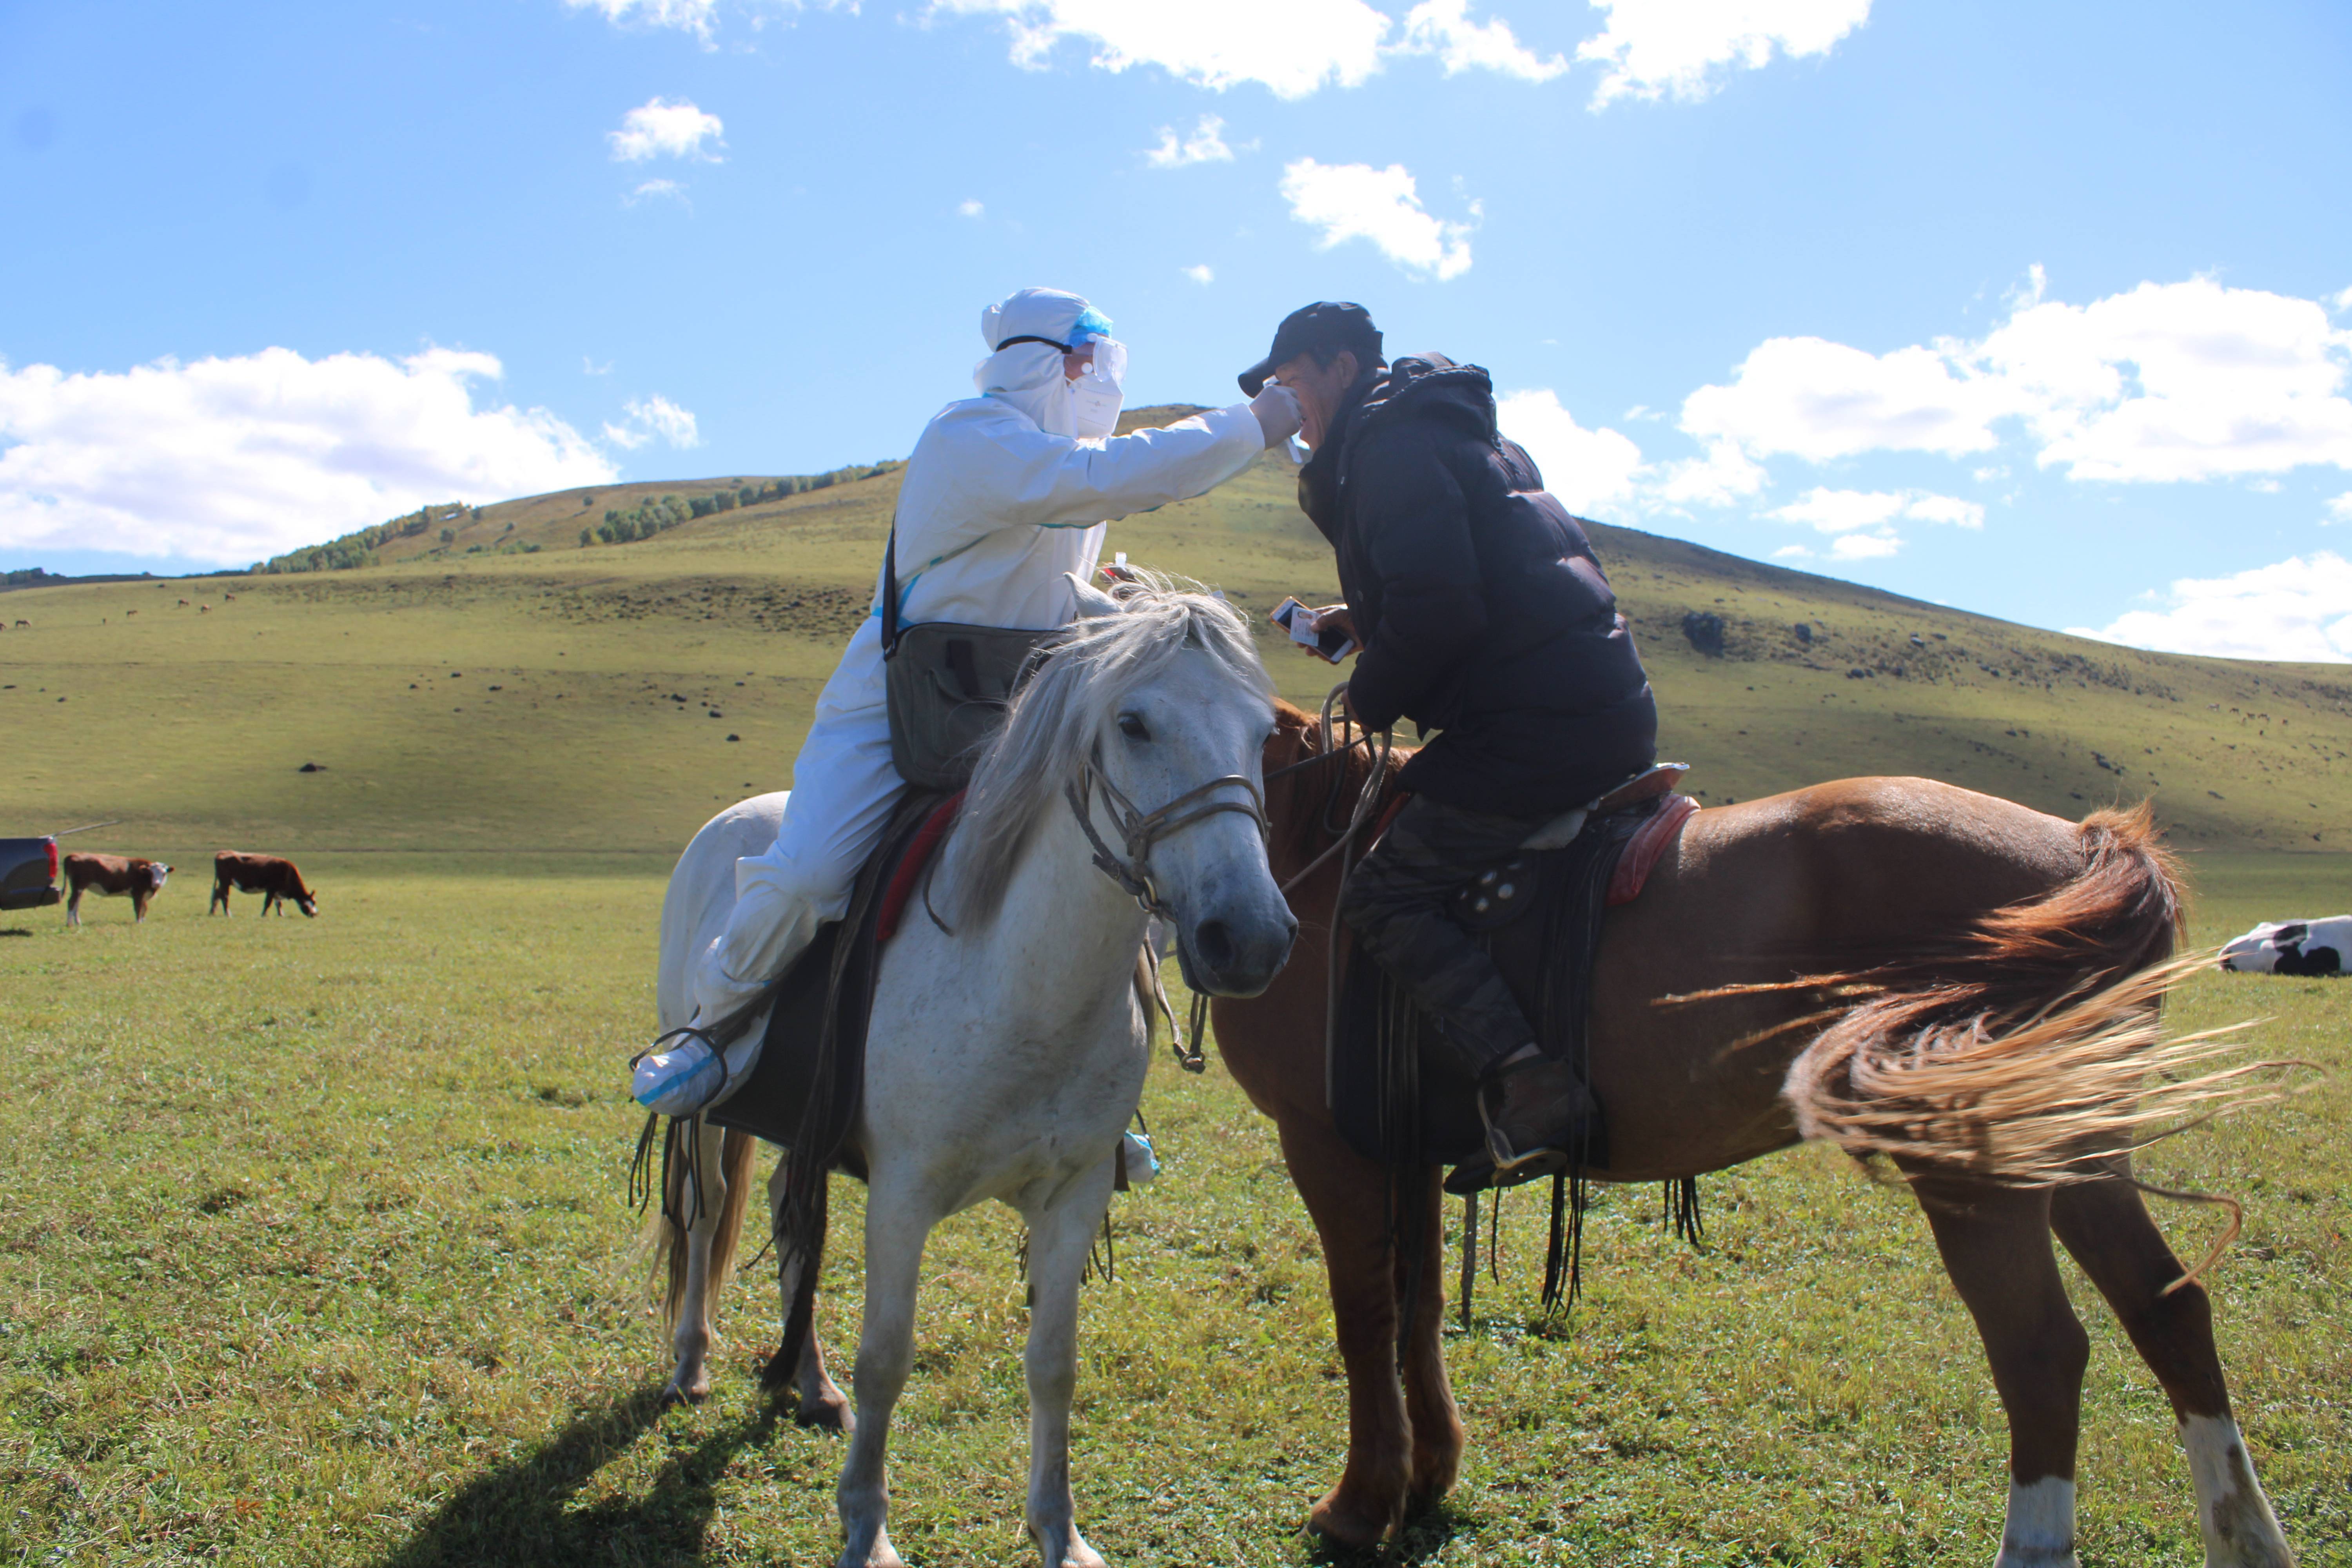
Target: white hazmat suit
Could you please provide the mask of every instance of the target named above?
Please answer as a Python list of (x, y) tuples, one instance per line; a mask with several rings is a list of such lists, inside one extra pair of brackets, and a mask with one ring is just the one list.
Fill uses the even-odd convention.
[[(1116, 418), (1117, 371), (1125, 355), (1106, 339), (1108, 324), (1078, 295), (1032, 288), (984, 310), (982, 330), (991, 353), (974, 371), (980, 395), (948, 405), (927, 426), (905, 468), (895, 524), (901, 623), (944, 621), (1035, 630), (1054, 629), (1076, 617), (1075, 592), (1064, 574), (1093, 571), (1110, 520), (1199, 495), (1236, 476), (1265, 448), (1287, 439), (1298, 424), (1295, 401), (1279, 386), (1256, 400), (1123, 437), (1082, 440)], [(892, 766), (887, 718), (878, 580), (873, 608), (820, 695), (814, 723), (793, 765), (792, 793), (772, 848), (737, 862), (737, 901), (728, 927), (696, 961), (688, 993), (705, 1022), (733, 1013), (806, 948), (823, 924), (844, 916), (857, 872), (877, 844), (905, 785)], [(1099, 337), (1097, 370), (1110, 369), (1108, 395), (1097, 374), (1073, 384), (1060, 346)], [(730, 1079), (746, 1069), (757, 1043), (748, 1054), (728, 1051)]]

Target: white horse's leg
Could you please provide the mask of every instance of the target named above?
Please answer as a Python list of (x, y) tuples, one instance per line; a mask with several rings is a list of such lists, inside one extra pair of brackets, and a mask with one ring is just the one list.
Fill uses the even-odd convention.
[[(826, 1370), (814, 1319), (814, 1282), (804, 1278), (814, 1261), (803, 1253), (780, 1248), (779, 1280), (782, 1321), (789, 1326), (794, 1313), (796, 1301), (805, 1287), (810, 1295), (808, 1329), (793, 1365), (788, 1368), (772, 1362), (762, 1378), (771, 1392), (780, 1392), (788, 1379), (796, 1391), (798, 1402), (793, 1419), (800, 1425), (847, 1433), (855, 1428), (855, 1420), (846, 1399)], [(779, 1215), (788, 1191), (789, 1155), (780, 1155), (768, 1183), (771, 1236), (779, 1229)]]
[(2179, 1427), (2196, 1488), (2200, 1530), (2205, 1545), (2207, 1568), (2294, 1568), (2281, 1527), (2255, 1475), (2238, 1426), (2230, 1415), (2189, 1416)]
[(693, 1163), (678, 1175), (679, 1187), (667, 1195), (673, 1210), (693, 1215), (683, 1243), (685, 1261), (672, 1337), (676, 1366), (663, 1394), (663, 1403), (700, 1403), (709, 1393), (708, 1357), (712, 1335), (709, 1316), (710, 1262), (727, 1189), (722, 1164), (724, 1130), (702, 1121), (696, 1141), (682, 1145), (677, 1152)]
[(1027, 1215), (1030, 1229), (1028, 1264), (1033, 1302), (1025, 1360), (1030, 1405), (1031, 1459), (1025, 1518), (1045, 1568), (1104, 1568), (1104, 1560), (1087, 1544), (1076, 1526), (1069, 1477), (1069, 1415), (1076, 1383), (1076, 1347), (1080, 1285), (1090, 1246), (1104, 1219), (1112, 1184), (1111, 1161), (1107, 1157), (1100, 1167), (1075, 1182), (1055, 1205)]
[(2075, 1568), (2075, 1483), (2069, 1479), (2047, 1476), (2029, 1484), (2011, 1481), (2000, 1549), (1994, 1568)]
[(919, 1194), (902, 1184), (885, 1187), (878, 1172), (867, 1200), (865, 1256), (865, 1300), (861, 1339), (854, 1373), (855, 1429), (835, 1495), (846, 1542), (836, 1568), (903, 1568), (887, 1538), (887, 1445), (890, 1417), (910, 1370), (914, 1314), (923, 1248), (935, 1217), (922, 1204)]

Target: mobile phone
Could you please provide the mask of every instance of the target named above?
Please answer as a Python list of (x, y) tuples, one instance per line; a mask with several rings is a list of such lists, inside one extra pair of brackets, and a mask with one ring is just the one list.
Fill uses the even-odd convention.
[(1313, 611), (1293, 597), (1287, 597), (1270, 612), (1270, 617), (1286, 632), (1294, 642), (1309, 649), (1327, 661), (1335, 665), (1356, 649), (1356, 641), (1339, 628), (1319, 628)]

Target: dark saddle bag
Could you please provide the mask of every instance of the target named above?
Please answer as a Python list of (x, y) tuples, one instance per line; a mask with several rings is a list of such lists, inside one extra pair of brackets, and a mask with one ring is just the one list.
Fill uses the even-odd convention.
[(1063, 634), (945, 622), (899, 623), (894, 524), (886, 552), (882, 610), (886, 697), (893, 765), (902, 778), (919, 790), (952, 792), (967, 784), (980, 751), (1004, 723), (1009, 703), (1018, 683)]
[[(1453, 896), (1453, 918), (1483, 940), (1547, 1053), (1584, 1071), (1593, 963), (1603, 931), (1611, 879), (1630, 840), (1670, 796), (1661, 794), (1594, 812), (1562, 848), (1527, 851), (1475, 875)], [(1438, 1029), (1384, 966), (1360, 951), (1350, 951), (1327, 1067), (1330, 1105), (1341, 1135), (1359, 1154), (1391, 1166), (1459, 1163), (1484, 1146), (1475, 1081), (1433, 1046)]]

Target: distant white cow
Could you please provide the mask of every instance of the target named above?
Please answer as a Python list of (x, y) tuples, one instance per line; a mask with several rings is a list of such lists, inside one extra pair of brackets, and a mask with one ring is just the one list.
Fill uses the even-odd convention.
[(2224, 970), (2291, 975), (2337, 975), (2352, 971), (2352, 916), (2339, 916), (2301, 921), (2263, 923), (2224, 945), (2220, 964)]

